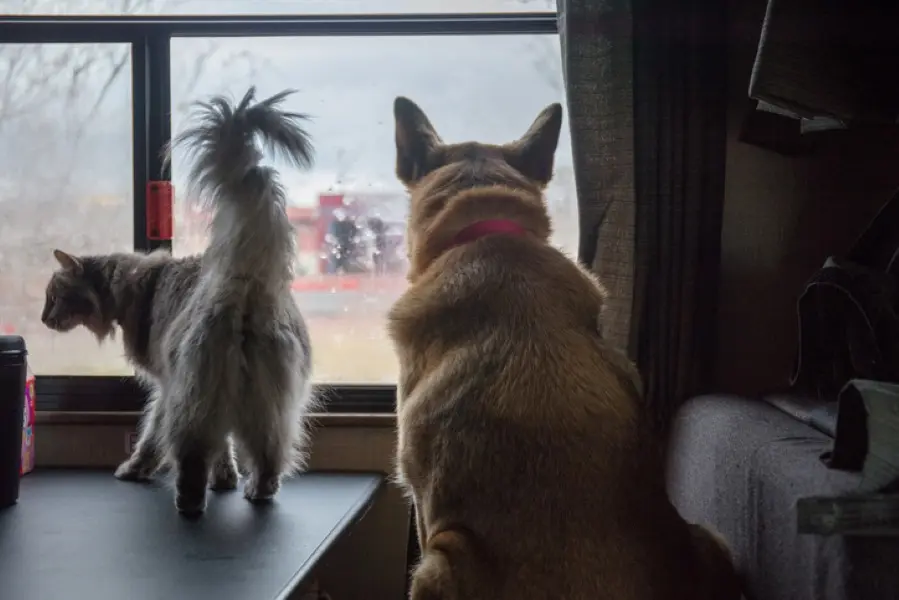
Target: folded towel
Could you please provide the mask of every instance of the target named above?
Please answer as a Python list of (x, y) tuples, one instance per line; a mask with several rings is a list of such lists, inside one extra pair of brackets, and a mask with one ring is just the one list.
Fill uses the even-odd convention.
[(766, 112), (798, 120), (800, 123), (800, 133), (807, 133), (819, 131), (838, 130), (846, 129), (847, 125), (843, 121), (828, 117), (821, 117), (805, 118), (789, 110), (763, 101), (759, 101), (756, 110)]

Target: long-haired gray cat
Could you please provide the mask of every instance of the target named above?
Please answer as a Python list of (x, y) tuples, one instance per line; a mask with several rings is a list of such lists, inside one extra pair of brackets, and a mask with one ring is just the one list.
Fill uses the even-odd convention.
[(115, 472), (121, 480), (148, 480), (162, 463), (175, 467), (176, 506), (182, 513), (199, 514), (205, 509), (207, 484), (216, 489), (234, 489), (239, 478), (230, 439), (234, 440), (249, 474), (243, 490), (248, 501), (270, 500), (279, 489), (281, 477), (302, 464), (305, 433), (302, 419), (310, 404), (311, 352), (307, 328), (291, 293), (295, 253), (293, 229), (285, 213), (286, 198), (275, 170), (261, 166), (257, 139), (298, 166), (311, 166), (313, 149), (299, 114), (285, 112), (278, 107), (289, 91), (254, 104), (254, 88), (235, 106), (220, 95), (196, 106), (194, 126), (175, 139), (193, 161), (189, 195), (213, 208), (209, 246), (203, 255), (177, 259), (165, 252), (80, 256), (54, 251), (61, 268), (51, 275), (41, 321), (51, 329), (64, 332), (82, 324), (101, 341), (121, 327), (126, 354), (153, 390), (135, 452)]

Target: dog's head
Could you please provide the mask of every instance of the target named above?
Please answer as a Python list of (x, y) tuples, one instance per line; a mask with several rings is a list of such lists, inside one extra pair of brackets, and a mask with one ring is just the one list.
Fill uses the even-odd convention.
[(479, 220), (496, 219), (512, 219), (534, 236), (547, 241), (551, 233), (550, 223), (542, 192), (552, 178), (554, 158), (562, 122), (562, 107), (558, 102), (545, 108), (522, 137), (515, 141), (501, 145), (468, 142), (449, 144), (444, 143), (421, 108), (409, 99), (399, 96), (394, 103), (396, 127), (396, 174), (410, 192), (411, 202), (408, 222), (407, 247), (410, 260), (409, 279), (413, 280), (434, 260), (461, 229)]

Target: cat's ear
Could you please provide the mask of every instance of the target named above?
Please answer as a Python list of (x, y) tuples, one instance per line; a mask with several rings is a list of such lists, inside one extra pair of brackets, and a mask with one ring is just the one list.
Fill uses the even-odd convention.
[(80, 259), (61, 250), (55, 249), (52, 254), (62, 268), (74, 273), (74, 274), (79, 275), (83, 273), (83, 264)]
[(412, 185), (440, 165), (435, 163), (436, 151), (442, 144), (440, 137), (424, 112), (417, 104), (407, 98), (400, 96), (395, 99), (394, 106), (396, 150), (396, 174), (405, 185)]

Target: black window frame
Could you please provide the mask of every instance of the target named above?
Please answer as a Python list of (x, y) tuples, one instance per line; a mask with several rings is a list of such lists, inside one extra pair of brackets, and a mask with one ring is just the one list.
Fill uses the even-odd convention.
[[(558, 34), (557, 14), (553, 11), (503, 13), (300, 15), (267, 16), (247, 15), (209, 16), (43, 16), (17, 15), (0, 17), (3, 44), (98, 43), (127, 43), (131, 45), (133, 143), (134, 247), (137, 252), (171, 247), (171, 241), (148, 241), (146, 233), (146, 182), (150, 180), (171, 181), (171, 175), (161, 161), (162, 149), (171, 137), (170, 42), (176, 37), (416, 36), (439, 35), (497, 35)], [(37, 410), (41, 412), (130, 412), (142, 410), (147, 394), (133, 376), (46, 376), (36, 377)], [(341, 413), (391, 413), (395, 411), (396, 385), (355, 385), (322, 383), (318, 387), (325, 400), (322, 411)]]

